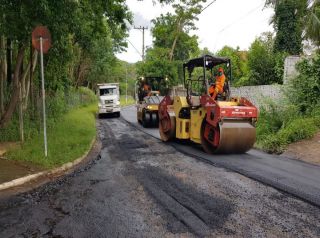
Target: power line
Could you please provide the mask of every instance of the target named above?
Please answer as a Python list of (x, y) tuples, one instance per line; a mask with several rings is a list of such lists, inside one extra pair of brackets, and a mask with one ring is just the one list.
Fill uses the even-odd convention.
[(217, 43), (219, 39), (220, 35), (221, 36), (220, 32), (221, 33), (232, 26), (233, 25), (240, 22), (240, 21), (244, 19), (250, 15), (261, 7), (262, 7), (263, 4), (260, 4), (260, 5), (252, 9), (242, 16), (238, 18), (231, 23), (226, 26), (223, 28), (218, 32), (218, 36), (215, 41), (214, 46), (215, 49), (217, 44)]
[(210, 6), (215, 2), (218, 0), (213, 0), (212, 2), (207, 5), (207, 6), (202, 9), (198, 15), (200, 14), (206, 9)]
[(226, 26), (221, 30), (218, 32), (220, 33), (224, 31), (236, 23), (240, 23), (238, 22), (244, 19), (253, 13), (261, 7), (262, 7), (263, 3), (262, 6), (260, 3), (260, 5), (252, 9), (244, 15), (238, 18), (228, 25)]
[(138, 49), (133, 45), (129, 39), (127, 39), (130, 44), (141, 57), (142, 57), (142, 56)]

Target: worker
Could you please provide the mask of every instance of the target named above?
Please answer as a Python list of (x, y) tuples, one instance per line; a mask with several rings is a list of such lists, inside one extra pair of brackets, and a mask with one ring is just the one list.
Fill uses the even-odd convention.
[(211, 86), (209, 88), (209, 92), (210, 96), (214, 99), (216, 99), (218, 93), (223, 93), (223, 90), (225, 81), (225, 77), (223, 68), (220, 67), (218, 70), (218, 76), (217, 74), (215, 84), (211, 84)]
[(150, 96), (151, 94), (151, 90), (150, 86), (146, 83), (143, 85), (144, 95), (146, 96)]

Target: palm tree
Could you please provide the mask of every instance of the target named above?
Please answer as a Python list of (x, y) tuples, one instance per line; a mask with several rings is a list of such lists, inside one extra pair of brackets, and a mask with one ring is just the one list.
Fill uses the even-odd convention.
[(309, 4), (308, 13), (306, 17), (306, 23), (305, 34), (306, 38), (310, 39), (311, 40), (315, 43), (315, 45), (319, 47), (320, 45), (320, 0), (309, 0)]

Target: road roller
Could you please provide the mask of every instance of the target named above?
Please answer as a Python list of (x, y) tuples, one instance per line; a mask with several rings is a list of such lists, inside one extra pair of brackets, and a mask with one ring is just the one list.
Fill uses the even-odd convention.
[[(230, 84), (232, 77), (231, 64), (231, 60), (227, 58), (206, 55), (201, 57), (190, 60), (183, 64), (184, 83), (186, 90), (186, 96), (165, 96), (159, 105), (159, 130), (162, 141), (167, 141), (175, 139), (188, 140), (201, 145), (204, 151), (211, 154), (216, 153), (244, 153), (254, 146), (256, 138), (256, 131), (255, 126), (258, 115), (258, 110), (250, 101), (243, 97), (230, 97)], [(215, 94), (210, 93), (210, 87), (217, 88), (217, 77), (214, 75), (219, 71), (224, 71), (224, 80), (223, 87)]]
[(168, 77), (157, 77), (150, 76), (146, 77), (139, 77), (136, 83), (136, 96), (137, 100), (136, 104), (137, 110), (137, 121), (142, 124), (143, 127), (158, 127), (158, 121), (159, 123), (158, 114), (158, 109), (159, 105), (163, 98), (162, 94), (163, 95), (167, 93), (168, 87)]

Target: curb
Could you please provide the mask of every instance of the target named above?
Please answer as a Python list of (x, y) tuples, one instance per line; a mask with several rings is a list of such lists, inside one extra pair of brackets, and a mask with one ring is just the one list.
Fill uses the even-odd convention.
[(7, 182), (0, 184), (0, 191), (14, 187), (19, 186), (36, 179), (42, 176), (51, 176), (65, 171), (81, 163), (87, 156), (92, 149), (96, 141), (96, 135), (92, 140), (89, 148), (83, 155), (72, 162), (70, 162), (66, 163), (59, 167), (34, 174), (29, 175)]

